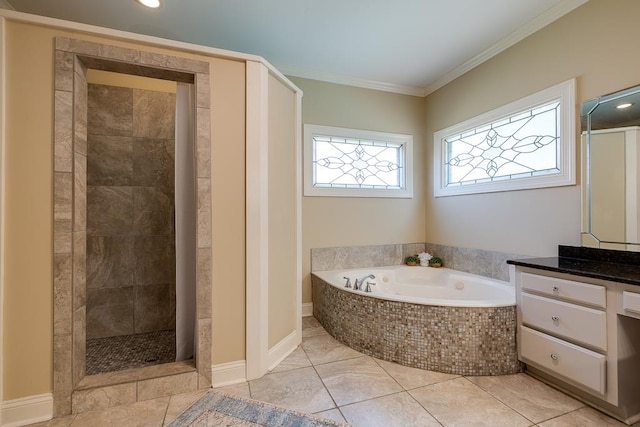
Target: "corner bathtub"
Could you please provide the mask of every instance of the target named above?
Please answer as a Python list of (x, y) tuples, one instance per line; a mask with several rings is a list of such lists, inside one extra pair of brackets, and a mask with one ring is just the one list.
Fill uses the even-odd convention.
[[(515, 290), (509, 283), (445, 268), (391, 266), (349, 270), (316, 272), (312, 274), (314, 316), (334, 338), (346, 345), (371, 356), (408, 366), (460, 375), (501, 375), (522, 372), (522, 364), (517, 360)], [(374, 274), (372, 293), (345, 288), (345, 277), (349, 277), (353, 286), (356, 278)]]

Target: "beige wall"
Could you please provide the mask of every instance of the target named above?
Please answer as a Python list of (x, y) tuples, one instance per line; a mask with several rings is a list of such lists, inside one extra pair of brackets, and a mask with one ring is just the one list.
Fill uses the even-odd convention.
[(269, 237), (268, 268), (269, 279), (268, 300), (268, 322), (269, 330), (268, 345), (270, 349), (296, 329), (296, 289), (297, 285), (296, 208), (296, 135), (295, 122), (291, 119), (296, 116), (296, 94), (270, 74), (268, 81), (269, 114), (268, 123), (269, 132), (268, 161), (268, 233)]
[(303, 219), (303, 303), (311, 302), (310, 265), (310, 248), (368, 245), (376, 244), (420, 242), (424, 240), (425, 230), (425, 147), (424, 98), (346, 86), (298, 78), (290, 79), (304, 91), (302, 124), (315, 124), (413, 135), (414, 153), (414, 195), (413, 199), (368, 198), (303, 197), (302, 215)]
[(53, 120), (53, 96), (54, 36), (74, 37), (103, 43), (207, 61), (211, 63), (212, 117), (213, 224), (215, 299), (213, 319), (214, 329), (214, 363), (244, 359), (244, 101), (244, 63), (124, 42), (103, 37), (89, 36), (62, 30), (8, 21), (6, 28), (6, 140), (5, 174), (6, 192), (4, 203), (6, 227), (4, 256), (3, 353), (3, 399), (8, 400), (50, 392), (52, 388), (52, 210)]
[[(426, 214), (426, 239), (430, 242), (458, 246), (532, 255), (555, 255), (559, 244), (580, 245), (580, 190), (579, 186), (452, 197), (434, 198), (431, 178), (433, 155), (432, 145), (434, 132), (571, 78), (577, 77), (577, 99), (576, 114), (579, 115), (579, 103), (597, 96), (640, 83), (640, 57), (634, 54), (637, 50), (637, 18), (640, 14), (640, 2), (633, 0), (592, 0), (584, 5), (430, 95), (426, 98), (427, 150), (428, 180)], [(574, 141), (579, 159), (579, 127)]]
[(52, 176), (53, 154), (53, 52), (52, 31), (9, 23), (6, 29), (6, 98), (5, 217), (6, 225), (4, 239), (4, 305), (2, 309), (4, 330), (3, 351), (3, 396), (5, 400), (52, 391)]
[(244, 62), (216, 60), (211, 69), (212, 158), (213, 270), (213, 321), (213, 365), (245, 359), (245, 144), (245, 106), (246, 102), (245, 87), (246, 78)]

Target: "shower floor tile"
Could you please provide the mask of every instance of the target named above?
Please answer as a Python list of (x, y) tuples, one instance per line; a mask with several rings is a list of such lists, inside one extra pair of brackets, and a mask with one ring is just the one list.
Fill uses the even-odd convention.
[(93, 375), (102, 373), (149, 366), (165, 363), (174, 362), (176, 357), (175, 346), (175, 330), (148, 333), (87, 340), (86, 359), (86, 375)]

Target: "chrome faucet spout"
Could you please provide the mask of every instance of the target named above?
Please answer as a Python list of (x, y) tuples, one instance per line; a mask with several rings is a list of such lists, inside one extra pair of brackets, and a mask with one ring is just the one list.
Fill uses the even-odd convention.
[(375, 279), (375, 275), (371, 274), (368, 275), (356, 280), (355, 279), (354, 290), (363, 290), (363, 288), (367, 279)]

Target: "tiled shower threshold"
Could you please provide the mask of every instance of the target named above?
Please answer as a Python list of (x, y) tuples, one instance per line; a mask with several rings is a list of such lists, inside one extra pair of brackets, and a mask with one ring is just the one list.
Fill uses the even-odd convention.
[(152, 379), (196, 372), (195, 361), (192, 359), (184, 361), (167, 363), (151, 366), (117, 371), (85, 376), (75, 389), (77, 391), (123, 384), (130, 383)]
[(193, 358), (185, 361), (175, 362), (175, 331), (163, 331), (123, 336), (87, 340), (86, 375), (74, 389), (72, 393), (71, 412), (78, 413), (102, 408), (116, 404), (129, 404), (162, 396), (194, 391), (198, 389), (198, 372)]

